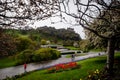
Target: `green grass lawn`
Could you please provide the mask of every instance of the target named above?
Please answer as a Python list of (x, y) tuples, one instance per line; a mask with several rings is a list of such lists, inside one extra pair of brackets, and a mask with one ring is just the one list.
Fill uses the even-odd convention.
[(81, 65), (81, 68), (80, 69), (76, 69), (68, 71), (59, 72), (55, 73), (47, 73), (47, 70), (43, 70), (32, 72), (28, 74), (27, 75), (22, 77), (23, 78), (16, 79), (19, 80), (80, 80), (81, 77), (83, 80), (84, 80), (84, 79), (88, 74), (88, 72), (93, 71), (97, 69), (102, 69), (104, 66), (106, 61), (106, 57), (104, 56), (100, 56), (102, 57), (93, 58), (77, 62), (77, 63)]
[(67, 46), (65, 47), (71, 50), (78, 50), (80, 49), (72, 46)]
[(98, 52), (105, 51), (99, 48), (97, 49), (91, 49), (90, 51), (94, 52)]
[(6, 58), (1, 58), (0, 61), (0, 68), (4, 68), (14, 66), (16, 65), (16, 62), (14, 58), (12, 57), (4, 57)]

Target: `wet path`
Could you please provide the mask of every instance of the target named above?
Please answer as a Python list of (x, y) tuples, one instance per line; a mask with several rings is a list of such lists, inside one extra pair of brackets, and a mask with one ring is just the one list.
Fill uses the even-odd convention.
[[(65, 58), (63, 55), (62, 57), (56, 60), (46, 61), (48, 62), (37, 63), (33, 63), (27, 64), (27, 71), (29, 72), (30, 71), (37, 70), (45, 68), (56, 65), (56, 64), (63, 63), (71, 62), (71, 58)], [(5, 76), (11, 77), (19, 74), (24, 73), (23, 65), (19, 65), (19, 66), (12, 67), (0, 69), (0, 80), (1, 80), (5, 78), (7, 77)], [(85, 59), (93, 57), (99, 56), (99, 54), (96, 54), (88, 53), (88, 55), (75, 57), (75, 60), (74, 61), (84, 60)], [(104, 55), (106, 53), (102, 52), (101, 51), (101, 55)]]

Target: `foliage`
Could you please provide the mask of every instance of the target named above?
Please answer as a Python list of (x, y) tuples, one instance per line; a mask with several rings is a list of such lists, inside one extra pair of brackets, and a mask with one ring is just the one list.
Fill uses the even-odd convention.
[(94, 45), (90, 44), (90, 41), (86, 40), (81, 40), (79, 44), (80, 45), (80, 49), (84, 51), (82, 52), (87, 52), (94, 47), (92, 46)]
[(32, 33), (32, 30), (29, 36), (30, 39), (34, 41), (40, 42), (41, 39), (40, 35), (36, 34), (37, 33)]
[(62, 54), (58, 51), (54, 49), (51, 49), (50, 52), (52, 56), (51, 57), (52, 59), (56, 59), (60, 57), (61, 55)]
[(99, 37), (95, 35), (96, 34), (89, 32), (91, 31), (85, 30), (86, 32), (85, 31), (87, 38), (88, 41), (89, 39), (89, 43), (93, 45), (94, 48), (106, 48), (107, 46), (107, 40)]
[(11, 77), (7, 77), (7, 75), (5, 79), (2, 80), (16, 80), (18, 78), (22, 77), (26, 75), (25, 73), (21, 73), (23, 74), (13, 76)]
[(33, 62), (32, 58), (33, 56), (33, 52), (35, 51), (28, 49), (26, 50), (25, 50), (20, 53), (16, 55), (16, 58), (17, 64), (21, 64)]
[[(69, 45), (73, 45), (74, 40), (75, 41), (78, 41), (82, 39), (80, 38), (79, 34), (75, 33), (74, 29), (70, 28), (66, 29), (56, 29), (52, 27), (49, 27), (45, 26), (43, 27), (38, 27), (37, 29), (39, 33), (44, 35), (48, 37), (49, 39), (55, 43), (59, 42), (58, 41), (58, 40), (62, 40), (64, 42), (68, 45), (69, 42)], [(50, 38), (49, 37), (49, 36), (53, 38), (52, 39)], [(45, 37), (44, 38), (45, 40)], [(64, 44), (64, 43), (63, 42), (63, 44)]]
[(47, 60), (56, 59), (60, 57), (60, 52), (58, 52), (58, 51), (51, 48), (42, 48), (40, 49), (35, 51), (34, 54), (33, 59), (36, 63), (36, 60), (38, 62), (39, 61), (43, 61)]
[(47, 41), (43, 39), (42, 39), (40, 43), (42, 44), (40, 45), (46, 45), (47, 43)]
[(16, 51), (16, 47), (14, 38), (13, 37), (9, 35), (4, 33), (2, 28), (1, 30), (0, 28), (0, 46), (1, 44), (0, 51), (0, 57), (13, 55)]
[(87, 80), (105, 80), (100, 77), (101, 73), (97, 68), (95, 71), (91, 72), (89, 72), (89, 74), (87, 78)]
[[(43, 58), (43, 53), (42, 55), (36, 55), (36, 53), (34, 53), (38, 51), (35, 51), (34, 51), (30, 49), (27, 49), (23, 51), (19, 53), (18, 53), (15, 55), (11, 57), (0, 58), (0, 64), (1, 62), (0, 67), (1, 68), (9, 67), (10, 65), (10, 67), (13, 66), (23, 64), (26, 62), (27, 63), (34, 62), (38, 61), (36, 62), (40, 61), (42, 61), (49, 60), (48, 59), (47, 60), (48, 56), (50, 61), (51, 59), (55, 59), (59, 58), (61, 54), (57, 51), (53, 49), (46, 50), (45, 48), (45, 50), (41, 49), (42, 51), (40, 52), (43, 52), (45, 54), (44, 59), (45, 60), (42, 59), (42, 60), (41, 59), (41, 56)], [(50, 54), (50, 58), (49, 55), (46, 54), (49, 53)]]
[(74, 42), (75, 41), (69, 40), (65, 40), (61, 43), (63, 43), (63, 46), (73, 46)]
[[(20, 36), (21, 37), (22, 36), (26, 36), (26, 35), (32, 40), (38, 43), (39, 45), (42, 39), (48, 41), (52, 42), (52, 44), (59, 44), (59, 43), (63, 45), (64, 44), (65, 45), (69, 45), (73, 46), (73, 43), (78, 41), (82, 39), (80, 38), (79, 34), (75, 33), (75, 31), (74, 30), (64, 29), (57, 29), (50, 27), (39, 27), (36, 29), (21, 30), (23, 29), (20, 30), (16, 29), (5, 29), (6, 33), (11, 35), (12, 36), (16, 38)], [(21, 33), (24, 31), (27, 33), (25, 34)], [(66, 38), (66, 34), (67, 32), (67, 36)], [(46, 44), (48, 44), (47, 42)]]
[(20, 37), (16, 38), (16, 43), (18, 52), (20, 52), (26, 49), (34, 49), (36, 45), (36, 43), (27, 37)]
[(20, 31), (16, 29), (15, 30), (13, 29), (5, 29), (3, 28), (5, 33), (8, 34), (14, 38), (20, 37), (19, 36)]

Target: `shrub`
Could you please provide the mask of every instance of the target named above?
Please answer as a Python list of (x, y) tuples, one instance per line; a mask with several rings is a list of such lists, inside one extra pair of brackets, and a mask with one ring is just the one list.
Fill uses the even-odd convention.
[(36, 44), (36, 43), (29, 38), (25, 37), (20, 37), (16, 39), (17, 50), (20, 52), (27, 49), (34, 49)]
[(51, 58), (51, 54), (50, 54), (49, 50), (42, 48), (43, 49), (36, 50), (33, 58), (34, 61), (38, 61), (49, 60)]
[(46, 45), (47, 44), (46, 40), (42, 39), (40, 43), (42, 44), (40, 45)]
[(97, 68), (95, 71), (91, 72), (89, 72), (89, 74), (87, 78), (89, 80), (104, 80), (102, 79), (101, 78), (101, 74), (99, 70)]
[(59, 51), (58, 51), (54, 49), (50, 49), (51, 57), (52, 59), (56, 59), (61, 56)]
[(17, 54), (16, 58), (17, 62), (17, 64), (22, 64), (26, 62), (26, 63), (33, 62), (47, 61), (48, 60), (55, 59), (59, 57), (60, 57), (60, 52), (59, 52), (56, 50), (49, 48), (42, 48), (33, 52), (33, 50), (28, 49), (21, 52), (22, 53)]
[(49, 48), (42, 48), (40, 49), (35, 51), (33, 58), (34, 61), (43, 61), (48, 60), (55, 59), (59, 57), (60, 57), (60, 52), (59, 52), (56, 50)]
[(33, 54), (33, 50), (28, 49), (21, 52), (22, 53), (17, 54), (16, 58), (17, 60), (17, 64), (22, 64), (26, 62), (27, 63), (34, 61), (32, 60)]

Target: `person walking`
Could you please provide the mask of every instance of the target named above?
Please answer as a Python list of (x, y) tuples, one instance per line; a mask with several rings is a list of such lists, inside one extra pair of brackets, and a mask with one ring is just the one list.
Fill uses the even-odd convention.
[(24, 71), (26, 74), (27, 70), (26, 72), (27, 66), (26, 62), (24, 65)]
[(74, 61), (74, 59), (75, 55), (73, 53), (71, 56), (71, 60)]
[(99, 56), (102, 54), (98, 53)]

